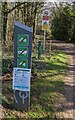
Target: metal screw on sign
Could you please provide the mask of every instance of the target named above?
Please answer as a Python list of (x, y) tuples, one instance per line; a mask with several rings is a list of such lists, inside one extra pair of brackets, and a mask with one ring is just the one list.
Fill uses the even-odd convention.
[(21, 93), (23, 92), (21, 91), (20, 90), (19, 95), (22, 99), (23, 102), (22, 102), (24, 105), (24, 101), (28, 96), (28, 94), (25, 90), (25, 95)]

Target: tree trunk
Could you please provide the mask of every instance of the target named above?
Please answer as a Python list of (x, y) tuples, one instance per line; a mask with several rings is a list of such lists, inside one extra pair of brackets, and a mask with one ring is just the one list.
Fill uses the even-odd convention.
[(73, 27), (73, 32), (71, 41), (75, 43), (75, 23)]
[[(13, 33), (14, 19), (14, 14), (15, 16), (14, 11), (12, 11), (12, 12), (8, 14), (7, 21), (7, 25), (6, 38), (6, 46), (7, 44), (8, 48), (11, 48), (13, 46), (13, 42), (12, 37), (13, 37)], [(10, 9), (12, 8), (13, 3), (12, 2), (8, 2), (7, 4), (7, 8)]]
[(35, 28), (36, 22), (35, 24), (36, 20), (37, 8), (37, 3), (35, 3), (35, 5), (34, 16), (33, 29), (33, 41), (36, 42), (34, 41), (35, 35)]

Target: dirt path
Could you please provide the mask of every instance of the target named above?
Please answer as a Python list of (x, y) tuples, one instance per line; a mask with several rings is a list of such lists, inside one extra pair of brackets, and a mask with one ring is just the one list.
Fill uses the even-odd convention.
[(0, 105), (0, 120), (3, 118), (2, 107), (2, 105)]
[(60, 98), (58, 110), (56, 114), (56, 118), (59, 120), (59, 118), (63, 118), (65, 120), (67, 118), (71, 120), (72, 118), (74, 120), (75, 118), (75, 80), (74, 82), (75, 78), (75, 53), (74, 48), (75, 50), (74, 46), (75, 48), (74, 44), (58, 43), (60, 44), (54, 42), (53, 45), (57, 47), (57, 49), (63, 50), (67, 53), (68, 59), (68, 71), (67, 75), (64, 80), (65, 84), (64, 89), (65, 89), (63, 93), (63, 96)]

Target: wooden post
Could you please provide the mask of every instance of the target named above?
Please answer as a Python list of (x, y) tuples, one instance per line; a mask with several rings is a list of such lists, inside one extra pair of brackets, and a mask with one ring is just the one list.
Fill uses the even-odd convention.
[(44, 40), (43, 49), (45, 53), (45, 46), (46, 34), (46, 30), (44, 30)]

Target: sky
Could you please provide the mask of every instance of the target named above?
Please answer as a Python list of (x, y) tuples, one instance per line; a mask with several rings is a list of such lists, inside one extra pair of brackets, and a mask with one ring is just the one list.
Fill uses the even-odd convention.
[[(25, 2), (34, 2), (32, 1), (36, 2), (40, 2), (45, 1), (43, 0), (0, 0), (2, 2), (6, 2), (4, 1), (11, 2), (16, 2), (14, 1), (18, 2), (22, 2), (20, 1)], [(71, 2), (75, 1), (75, 0), (45, 0), (47, 2), (58, 2), (56, 3), (63, 2)]]
[(75, 0), (47, 0), (47, 2), (73, 2)]

